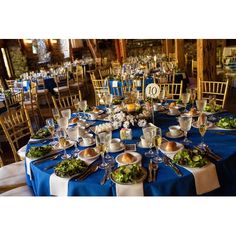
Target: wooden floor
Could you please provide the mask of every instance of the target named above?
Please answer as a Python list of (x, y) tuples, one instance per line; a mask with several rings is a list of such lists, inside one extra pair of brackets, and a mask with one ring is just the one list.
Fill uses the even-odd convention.
[[(230, 88), (226, 104), (226, 108), (227, 110), (235, 115), (236, 115), (236, 88)], [(13, 156), (10, 146), (8, 142), (2, 142), (1, 145), (2, 151), (3, 149), (3, 154), (1, 154), (3, 159), (4, 165), (10, 164), (10, 163), (14, 162)], [(85, 87), (83, 90), (84, 94), (83, 98), (87, 100), (89, 106), (94, 106), (95, 104), (95, 99), (92, 87), (92, 84), (89, 83), (88, 86), (88, 91), (86, 91)], [(51, 117), (49, 108), (44, 106), (43, 108), (42, 106), (42, 113), (45, 118), (47, 117)], [(193, 84), (190, 86), (192, 87), (195, 85)]]

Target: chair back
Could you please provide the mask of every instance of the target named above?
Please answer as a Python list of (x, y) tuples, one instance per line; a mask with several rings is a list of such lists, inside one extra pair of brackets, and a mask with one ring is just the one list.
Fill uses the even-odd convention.
[(96, 79), (94, 72), (92, 72), (91, 71), (90, 76), (92, 83), (94, 91), (95, 97), (96, 106), (98, 105), (102, 105), (102, 103), (100, 103), (101, 98), (101, 94), (105, 92), (106, 92), (110, 91), (108, 89), (108, 83), (107, 85), (108, 81), (105, 79)]
[(180, 99), (181, 97), (183, 85), (183, 81), (179, 82), (181, 83), (161, 83), (157, 85), (159, 85), (161, 90), (163, 90), (163, 88), (166, 92), (166, 97), (169, 99)]
[(99, 72), (100, 79), (104, 79), (110, 75), (111, 75), (111, 71), (110, 67), (108, 68), (102, 69), (98, 69), (98, 74)]
[(5, 101), (6, 107), (8, 112), (11, 112), (12, 109), (16, 109), (24, 107), (23, 106), (23, 90), (19, 91), (21, 92), (11, 94), (10, 96), (5, 97)]
[(222, 106), (224, 109), (229, 85), (229, 80), (228, 78), (225, 82), (221, 81), (201, 81), (201, 89), (200, 87), (201, 94), (201, 98), (209, 99), (211, 95), (216, 97), (216, 103)]
[(37, 85), (37, 90), (44, 89), (45, 89), (45, 82), (43, 77), (41, 76), (37, 77), (37, 81), (36, 79)]
[(77, 95), (73, 95), (57, 98), (56, 99), (53, 95), (52, 98), (52, 100), (55, 108), (59, 110), (60, 111), (65, 109), (69, 109), (69, 108), (73, 110), (75, 110), (74, 104), (74, 100), (77, 99), (79, 99), (80, 102), (82, 99), (80, 91), (79, 90), (79, 94)]
[(23, 109), (20, 109), (20, 110), (9, 113), (9, 112), (0, 116), (0, 123), (2, 127), (8, 141), (11, 147), (14, 156), (15, 162), (20, 161), (20, 157), (18, 156), (17, 151), (20, 147), (20, 143), (19, 142), (24, 138), (28, 137), (33, 134), (32, 126), (28, 124), (31, 124), (26, 115)]
[(66, 73), (62, 74), (55, 75), (54, 79), (58, 89), (59, 89), (59, 88), (64, 86), (69, 87), (69, 80), (67, 75), (66, 74)]

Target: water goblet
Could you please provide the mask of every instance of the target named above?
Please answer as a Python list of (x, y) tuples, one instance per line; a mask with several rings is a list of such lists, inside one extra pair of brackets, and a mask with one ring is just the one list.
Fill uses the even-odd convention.
[(79, 150), (77, 145), (79, 134), (79, 130), (77, 125), (76, 125), (72, 127), (68, 127), (67, 130), (67, 134), (70, 140), (73, 141), (74, 141), (74, 145), (75, 151), (74, 149), (73, 155), (74, 157), (78, 157), (77, 156), (79, 152)]
[(55, 121), (57, 121), (60, 117), (60, 113), (58, 109), (56, 108), (52, 108), (52, 114)]
[(156, 127), (146, 127), (142, 129), (143, 131), (143, 133), (144, 137), (149, 144), (149, 151), (147, 152), (145, 152), (145, 156), (148, 157), (152, 157), (156, 154), (152, 151), (153, 143), (153, 139), (156, 134)]
[(85, 120), (85, 112), (87, 108), (87, 101), (85, 100), (83, 100), (79, 102), (79, 106), (80, 108), (83, 112), (83, 117)]
[(185, 140), (184, 138), (183, 143), (187, 145), (188, 144), (192, 142), (192, 141), (187, 138), (187, 134), (188, 132), (191, 128), (192, 121), (192, 117), (186, 116), (180, 116), (178, 119), (180, 126), (181, 130), (184, 131)]
[(183, 103), (185, 107), (184, 112), (185, 113), (187, 113), (188, 112), (187, 107), (186, 109), (188, 102), (189, 104), (190, 98), (190, 93), (182, 93), (181, 96), (182, 103)]
[(201, 136), (201, 143), (197, 146), (200, 147), (202, 149), (204, 149), (205, 146), (207, 146), (204, 142), (204, 137), (207, 130), (207, 116), (205, 114), (201, 114), (198, 119), (197, 124), (198, 122), (198, 129)]
[(61, 118), (60, 118), (57, 120), (58, 126), (62, 129), (66, 130), (68, 126), (68, 118), (67, 117), (63, 117)]
[(66, 110), (61, 110), (62, 117), (66, 117), (69, 121), (71, 118), (71, 109), (64, 109)]
[(198, 99), (200, 100), (196, 100), (196, 104), (197, 108), (201, 114), (203, 112), (207, 103), (207, 100), (205, 99)]
[(53, 145), (54, 145), (58, 142), (55, 140), (55, 126), (54, 119), (52, 118), (48, 118), (50, 119), (46, 119), (46, 126), (48, 129), (53, 139), (53, 141), (48, 144)]

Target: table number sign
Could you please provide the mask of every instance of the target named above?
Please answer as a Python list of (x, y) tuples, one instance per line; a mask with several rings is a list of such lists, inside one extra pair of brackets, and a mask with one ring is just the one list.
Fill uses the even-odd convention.
[(154, 99), (158, 98), (158, 96), (160, 92), (160, 88), (157, 84), (153, 83), (152, 83), (148, 85), (147, 86), (145, 90), (146, 97), (149, 97)]

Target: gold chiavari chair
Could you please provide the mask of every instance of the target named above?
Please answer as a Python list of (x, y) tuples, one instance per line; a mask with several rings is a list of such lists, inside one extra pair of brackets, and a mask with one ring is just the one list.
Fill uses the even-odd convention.
[(226, 99), (229, 85), (229, 82), (228, 78), (225, 82), (221, 81), (202, 81), (200, 82), (201, 86), (200, 90), (201, 92), (201, 98), (205, 98), (206, 99), (210, 98), (210, 96), (215, 96), (216, 100), (216, 103), (222, 106), (223, 109), (225, 106)]
[(138, 77), (133, 79), (132, 82), (132, 90), (137, 91), (139, 91), (142, 99), (146, 98), (145, 97), (145, 76), (141, 76), (143, 77)]
[[(86, 82), (85, 82), (83, 70), (82, 66), (78, 65), (76, 67), (76, 71), (73, 76), (74, 76), (74, 79), (69, 83), (69, 87), (72, 94), (73, 92), (73, 95), (75, 91), (75, 94), (78, 94), (78, 92), (82, 89)], [(86, 87), (87, 89), (87, 84)]]
[(22, 90), (18, 92), (5, 97), (5, 104), (8, 112), (11, 112), (12, 110), (16, 110), (20, 108), (22, 108), (23, 104), (23, 90)]
[(17, 152), (17, 150), (19, 150), (21, 142), (25, 138), (31, 136), (29, 135), (33, 135), (33, 131), (30, 120), (27, 117), (23, 109), (20, 109), (20, 110), (9, 113), (8, 112), (4, 114), (0, 117), (0, 123), (2, 127), (8, 141), (10, 145), (16, 162), (21, 160)]
[(37, 92), (38, 99), (40, 99), (40, 96), (44, 96), (46, 99), (46, 101), (48, 105), (50, 110), (51, 110), (51, 107), (49, 99), (49, 91), (47, 88), (46, 90), (44, 78), (42, 76), (38, 76), (40, 77), (37, 77), (37, 88), (36, 92)]
[(70, 108), (70, 109), (75, 110), (74, 103), (74, 102), (77, 98), (80, 102), (82, 99), (81, 95), (80, 90), (78, 95), (72, 95), (63, 97), (56, 99), (53, 95), (52, 97), (53, 103), (55, 108), (59, 110), (59, 111)]
[(70, 95), (69, 80), (69, 79), (66, 73), (63, 74), (61, 74), (55, 75), (54, 79), (57, 87), (53, 89), (56, 94), (57, 94), (59, 98), (60, 97), (64, 95), (68, 95), (68, 92)]
[(90, 75), (94, 91), (95, 96), (95, 100), (96, 106), (100, 105), (104, 105), (103, 100), (101, 98), (103, 93), (108, 93), (109, 89), (108, 91), (108, 81), (105, 79), (96, 79), (95, 74), (94, 76), (94, 72), (91, 72)]
[(109, 68), (99, 69), (98, 70), (99, 75), (101, 80), (104, 79), (110, 75), (111, 75), (111, 71), (110, 66)]
[(163, 90), (163, 88), (166, 92), (166, 97), (169, 99), (180, 99), (181, 97), (183, 85), (183, 81), (179, 82), (181, 83), (161, 83), (157, 85), (159, 85), (161, 90)]

